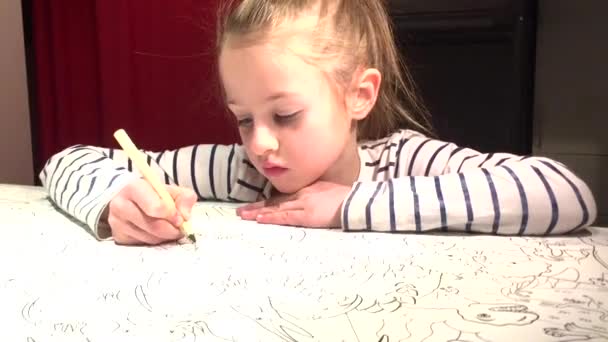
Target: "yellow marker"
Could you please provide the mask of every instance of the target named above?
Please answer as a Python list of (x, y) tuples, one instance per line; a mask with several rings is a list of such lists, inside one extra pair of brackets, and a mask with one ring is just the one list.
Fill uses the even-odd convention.
[[(156, 176), (153, 171), (147, 163), (145, 156), (137, 148), (127, 134), (123, 129), (119, 129), (113, 135), (123, 150), (132, 161), (135, 166), (143, 176), (155, 190), (166, 206), (172, 210), (177, 210), (175, 202), (165, 187)], [(192, 232), (192, 227), (189, 221), (184, 220), (182, 225), (179, 228), (185, 236), (193, 242), (197, 242), (195, 236)]]

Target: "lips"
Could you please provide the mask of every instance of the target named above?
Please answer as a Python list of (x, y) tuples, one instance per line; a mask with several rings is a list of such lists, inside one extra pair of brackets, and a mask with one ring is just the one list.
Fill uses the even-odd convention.
[(272, 177), (275, 177), (280, 175), (286, 171), (287, 171), (287, 168), (285, 168), (273, 163), (265, 162), (262, 166), (265, 175)]

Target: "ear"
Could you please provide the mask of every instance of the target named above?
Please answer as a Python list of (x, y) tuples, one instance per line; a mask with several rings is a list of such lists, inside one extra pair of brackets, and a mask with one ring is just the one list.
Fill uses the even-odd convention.
[(381, 75), (378, 69), (368, 68), (359, 73), (358, 74), (353, 81), (351, 88), (349, 106), (349, 112), (353, 120), (362, 120), (368, 115), (376, 102), (381, 82)]

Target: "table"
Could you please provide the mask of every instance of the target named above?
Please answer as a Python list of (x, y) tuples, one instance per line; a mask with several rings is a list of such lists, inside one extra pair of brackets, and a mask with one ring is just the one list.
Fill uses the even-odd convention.
[(574, 236), (548, 237), (505, 237), (482, 235), (357, 233), (265, 225), (242, 221), (234, 214), (234, 204), (212, 202), (198, 203), (192, 214), (199, 241), (196, 245), (179, 242), (152, 247), (119, 246), (110, 241), (98, 241), (81, 225), (54, 207), (41, 187), (0, 185), (0, 208), (3, 246), (0, 250), (0, 314), (3, 319), (0, 341), (419, 341), (608, 341), (608, 230), (596, 227)]

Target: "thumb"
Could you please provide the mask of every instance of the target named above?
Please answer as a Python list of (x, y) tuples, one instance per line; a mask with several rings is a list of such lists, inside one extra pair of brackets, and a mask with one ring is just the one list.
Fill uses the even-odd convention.
[(191, 212), (193, 205), (197, 202), (197, 197), (193, 190), (188, 188), (181, 187), (175, 186), (169, 186), (168, 190), (175, 202), (178, 213), (182, 216), (184, 220), (188, 221), (191, 217)]

